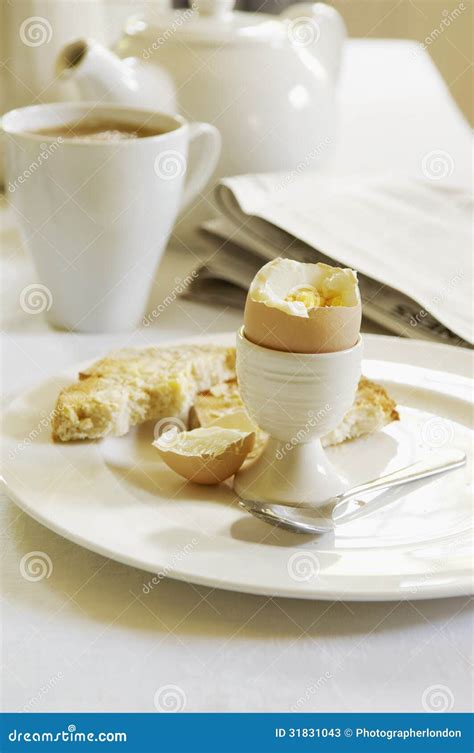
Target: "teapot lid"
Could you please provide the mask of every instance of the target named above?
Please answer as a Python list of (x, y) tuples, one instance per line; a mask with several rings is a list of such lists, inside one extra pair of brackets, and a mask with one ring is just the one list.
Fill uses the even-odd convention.
[(125, 30), (128, 35), (154, 37), (158, 46), (175, 37), (181, 41), (189, 43), (222, 44), (236, 42), (273, 40), (285, 35), (284, 25), (275, 17), (268, 14), (234, 11), (235, 0), (190, 0), (190, 7), (157, 15), (149, 11), (143, 15), (134, 17), (127, 22)]

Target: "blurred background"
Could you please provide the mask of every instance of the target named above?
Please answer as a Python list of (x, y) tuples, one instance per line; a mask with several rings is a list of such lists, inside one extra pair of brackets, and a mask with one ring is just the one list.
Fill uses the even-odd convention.
[[(328, 4), (333, 6), (344, 16), (350, 37), (389, 38), (403, 38), (416, 40), (423, 43), (443, 76), (454, 98), (470, 123), (474, 124), (473, 105), (473, 46), (472, 3), (468, 0), (460, 3), (455, 0), (327, 0)], [(291, 3), (286, 0), (267, 0), (262, 3), (258, 0), (247, 0), (238, 4), (239, 7), (277, 13)], [(439, 30), (444, 18), (448, 20), (442, 31)], [(453, 20), (449, 21), (449, 14)]]
[(464, 4), (463, 17), (452, 23), (439, 35), (434, 34), (440, 23), (451, 11), (459, 7), (458, 3), (450, 3), (442, 0), (347, 0), (337, 0), (331, 3), (343, 13), (350, 36), (358, 36), (414, 39), (425, 44), (429, 52), (449, 87), (452, 95), (471, 124), (473, 123), (473, 78), (472, 3), (467, 0)]
[[(473, 49), (472, 26), (472, 1), (465, 0), (326, 0), (341, 12), (351, 37), (402, 38), (417, 40), (423, 44), (439, 69), (455, 100), (469, 122), (473, 124), (473, 86), (472, 55)], [(119, 37), (120, 30), (129, 15), (138, 13), (147, 8), (153, 14), (168, 7), (168, 0), (0, 0), (2, 12), (0, 27), (0, 98), (0, 110), (4, 111), (15, 105), (27, 104), (29, 100), (28, 92), (22, 92), (21, 75), (15, 80), (6, 80), (2, 73), (14, 56), (17, 34), (10, 33), (12, 28), (18, 28), (11, 17), (30, 16), (63, 17), (66, 32), (72, 39), (83, 33), (85, 27), (101, 40), (110, 43)], [(277, 14), (290, 4), (289, 0), (238, 0), (237, 8)], [(59, 49), (64, 41), (64, 33), (55, 35), (44, 54), (50, 54), (56, 42)], [(183, 6), (188, 3), (178, 0), (174, 4)], [(42, 90), (46, 82), (40, 82)], [(38, 70), (36, 75), (41, 76), (42, 72)]]

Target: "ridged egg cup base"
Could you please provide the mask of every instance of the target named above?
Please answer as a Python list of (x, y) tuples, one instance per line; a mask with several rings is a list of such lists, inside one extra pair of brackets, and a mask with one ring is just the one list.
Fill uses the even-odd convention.
[(316, 505), (321, 504), (348, 488), (348, 482), (334, 467), (328, 459), (319, 439), (307, 443), (294, 445), (289, 450), (288, 443), (271, 437), (266, 447), (259, 459), (248, 468), (237, 474), (234, 483), (234, 490), (241, 499), (263, 503), (277, 503), (293, 505), (302, 503)]
[(362, 342), (360, 336), (355, 346), (342, 351), (313, 354), (303, 354), (272, 350), (255, 344), (247, 339), (242, 328), (237, 335), (237, 374), (241, 396), (249, 415), (270, 438), (262, 455), (251, 466), (237, 473), (234, 482), (234, 491), (244, 500), (267, 503), (321, 505), (347, 488), (347, 481), (332, 465), (322, 447), (320, 439), (338, 426), (353, 403), (361, 371)]

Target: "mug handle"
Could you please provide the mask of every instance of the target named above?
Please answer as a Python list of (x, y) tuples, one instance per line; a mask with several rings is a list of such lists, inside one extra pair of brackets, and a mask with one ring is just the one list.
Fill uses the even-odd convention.
[(197, 122), (188, 124), (189, 132), (189, 147), (193, 148), (193, 145), (197, 142), (201, 141), (201, 150), (194, 163), (191, 170), (187, 172), (185, 185), (180, 210), (185, 209), (206, 185), (215, 169), (221, 152), (221, 138), (220, 133), (216, 127), (207, 123), (201, 122)]

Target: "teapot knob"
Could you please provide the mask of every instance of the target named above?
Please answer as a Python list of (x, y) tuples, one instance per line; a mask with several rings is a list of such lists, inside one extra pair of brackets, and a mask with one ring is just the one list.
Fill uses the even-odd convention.
[(235, 0), (194, 0), (190, 3), (190, 7), (197, 11), (199, 15), (208, 16), (212, 16), (217, 18), (221, 18), (229, 15), (232, 11), (235, 4)]

